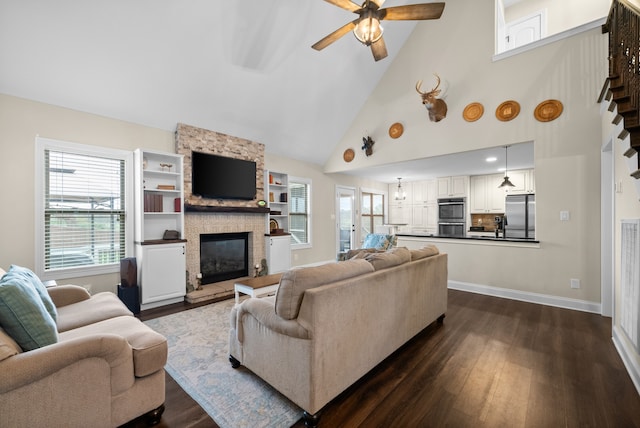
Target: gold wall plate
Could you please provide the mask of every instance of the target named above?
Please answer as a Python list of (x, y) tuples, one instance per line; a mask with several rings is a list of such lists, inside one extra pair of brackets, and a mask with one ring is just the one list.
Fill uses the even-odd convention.
[(512, 100), (508, 100), (500, 104), (496, 110), (496, 116), (498, 120), (503, 121), (509, 121), (517, 117), (520, 111), (520, 104), (516, 101)]
[(468, 122), (473, 122), (478, 120), (482, 116), (484, 112), (484, 108), (482, 104), (477, 102), (474, 102), (467, 105), (463, 111), (463, 118)]
[(343, 154), (343, 158), (345, 162), (350, 162), (354, 159), (355, 155), (355, 153), (353, 149), (349, 148), (350, 149), (346, 149)]
[(393, 123), (389, 129), (389, 134), (391, 138), (395, 139), (400, 137), (403, 133), (403, 125), (400, 123)]
[(549, 99), (538, 104), (534, 111), (534, 117), (539, 121), (544, 122), (548, 122), (554, 120), (560, 116), (563, 110), (563, 106), (561, 102), (553, 99)]

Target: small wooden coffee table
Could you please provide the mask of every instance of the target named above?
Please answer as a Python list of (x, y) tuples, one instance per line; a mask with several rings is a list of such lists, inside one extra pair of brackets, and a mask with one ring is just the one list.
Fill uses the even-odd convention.
[(234, 285), (235, 297), (235, 303), (239, 305), (239, 294), (241, 293), (246, 294), (252, 297), (260, 297), (273, 294), (277, 291), (282, 273), (268, 275), (246, 279), (237, 281)]

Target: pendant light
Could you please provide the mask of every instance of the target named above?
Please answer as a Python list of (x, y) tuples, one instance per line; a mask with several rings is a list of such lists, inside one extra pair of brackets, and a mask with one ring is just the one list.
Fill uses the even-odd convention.
[(507, 170), (508, 162), (507, 163), (508, 147), (510, 146), (505, 146), (505, 174), (503, 182), (497, 187), (501, 188), (510, 187), (515, 187), (515, 186), (509, 179)]
[(402, 187), (401, 184), (401, 178), (398, 178), (398, 184), (397, 189), (394, 196), (395, 198), (395, 200), (405, 200), (406, 198), (406, 193)]

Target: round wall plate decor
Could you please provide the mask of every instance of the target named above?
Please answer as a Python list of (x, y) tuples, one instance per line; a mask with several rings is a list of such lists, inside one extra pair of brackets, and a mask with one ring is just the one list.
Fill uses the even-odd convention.
[(343, 158), (345, 162), (350, 162), (354, 159), (355, 155), (355, 153), (353, 149), (349, 148), (350, 149), (346, 149), (343, 154)]
[(400, 123), (393, 123), (389, 129), (389, 133), (390, 137), (394, 139), (398, 138), (402, 135), (403, 131), (403, 125)]
[(496, 110), (496, 116), (498, 120), (503, 121), (509, 121), (517, 117), (520, 111), (520, 106), (518, 102), (513, 100), (509, 100), (500, 104)]
[(463, 118), (468, 122), (473, 122), (478, 120), (482, 116), (484, 112), (484, 108), (482, 104), (477, 102), (474, 102), (467, 105), (463, 111)]
[(534, 111), (534, 117), (539, 121), (544, 122), (548, 122), (553, 120), (559, 117), (563, 110), (563, 106), (561, 102), (553, 99), (549, 99), (538, 104)]

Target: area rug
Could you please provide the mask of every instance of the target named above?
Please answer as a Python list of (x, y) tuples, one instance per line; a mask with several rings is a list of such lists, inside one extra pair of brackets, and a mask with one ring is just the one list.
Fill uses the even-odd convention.
[(234, 370), (228, 360), (229, 315), (234, 303), (233, 298), (221, 302), (146, 321), (147, 325), (167, 338), (169, 351), (166, 370), (179, 385), (202, 407), (221, 428), (258, 427), (289, 427), (301, 418), (302, 410), (243, 366)]

